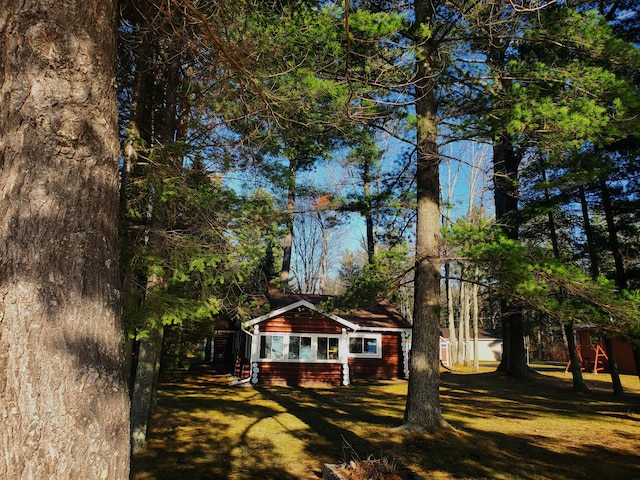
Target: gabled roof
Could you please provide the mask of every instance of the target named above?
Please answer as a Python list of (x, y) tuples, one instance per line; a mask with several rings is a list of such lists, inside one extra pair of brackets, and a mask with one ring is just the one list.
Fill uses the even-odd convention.
[(344, 318), (358, 323), (362, 329), (371, 330), (391, 330), (400, 329), (404, 330), (411, 329), (412, 326), (398, 311), (385, 301), (368, 306), (349, 309), (339, 315)]
[(295, 309), (304, 308), (315, 311), (333, 320), (347, 328), (354, 330), (359, 330), (359, 325), (350, 322), (331, 313), (321, 311), (321, 310), (311, 303), (305, 300), (300, 300), (295, 302), (273, 310), (266, 314), (248, 321), (243, 324), (245, 328), (250, 327), (268, 319), (273, 318), (287, 312)]
[(243, 326), (248, 327), (296, 308), (304, 307), (317, 312), (353, 330), (377, 331), (398, 331), (411, 329), (412, 325), (396, 310), (386, 302), (381, 302), (367, 306), (349, 309), (344, 311), (335, 309), (330, 313), (323, 310), (319, 305), (327, 303), (335, 297), (323, 295), (297, 294), (271, 294), (269, 298), (270, 305), (273, 310), (266, 314), (246, 322)]

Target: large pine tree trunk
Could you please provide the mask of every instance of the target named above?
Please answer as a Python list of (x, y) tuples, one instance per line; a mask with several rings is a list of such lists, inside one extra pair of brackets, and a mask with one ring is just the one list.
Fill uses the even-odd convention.
[[(417, 62), (416, 113), (418, 118), (417, 135), (417, 202), (414, 316), (410, 372), (404, 422), (404, 429), (420, 431), (425, 430), (434, 431), (448, 425), (442, 416), (439, 394), (440, 378), (439, 343), (440, 321), (440, 224), (439, 201), (439, 155), (437, 143), (437, 125), (434, 77), (432, 73), (434, 58), (433, 46), (427, 44), (421, 49), (425, 57)], [(426, 25), (435, 14), (433, 2), (418, 0), (414, 3), (416, 22), (420, 25)]]
[(613, 394), (620, 395), (624, 393), (624, 390), (621, 381), (615, 355), (615, 350), (613, 345), (613, 341), (610, 335), (605, 335), (604, 339), (605, 347), (607, 353), (609, 370), (612, 381)]
[[(496, 220), (511, 239), (518, 239), (518, 189), (517, 184), (520, 159), (513, 150), (511, 139), (506, 135), (501, 135), (495, 140), (493, 149), (494, 159), (494, 194), (496, 214)], [(523, 307), (520, 302), (516, 301), (509, 302), (504, 298), (501, 302), (503, 339), (503, 356), (498, 369), (516, 377), (525, 377), (529, 373), (524, 342), (524, 326)]]
[(115, 2), (107, 0), (21, 1), (0, 0), (0, 213), (0, 451), (0, 478), (92, 478), (127, 479), (129, 473), (128, 396), (123, 371), (124, 339), (120, 315), (118, 260), (118, 147), (115, 83)]

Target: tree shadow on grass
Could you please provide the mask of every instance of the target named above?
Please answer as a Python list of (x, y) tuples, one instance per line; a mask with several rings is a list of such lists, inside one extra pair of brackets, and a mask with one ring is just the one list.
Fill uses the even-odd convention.
[[(308, 426), (308, 430), (301, 430), (298, 437), (305, 442), (307, 454), (317, 459), (317, 469), (313, 472), (320, 478), (323, 463), (340, 463), (351, 460), (355, 454), (365, 457), (375, 452), (379, 452), (379, 448), (369, 439), (364, 438), (348, 426), (358, 422), (366, 422), (386, 428), (398, 419), (385, 415), (379, 415), (363, 412), (362, 399), (355, 395), (352, 389), (320, 389), (281, 387), (257, 387), (263, 396), (281, 406)], [(370, 396), (369, 407), (377, 400)]]
[[(349, 459), (353, 452), (343, 448), (343, 438), (362, 459), (371, 454), (389, 455), (429, 478), (488, 478), (538, 480), (545, 479), (640, 478), (640, 466), (637, 453), (640, 439), (628, 422), (637, 426), (638, 394), (615, 397), (601, 390), (589, 395), (574, 393), (565, 379), (536, 378), (518, 381), (493, 373), (470, 375), (442, 375), (441, 401), (445, 416), (458, 430), (427, 435), (399, 433), (393, 429), (402, 420), (406, 390), (403, 383), (387, 386), (365, 385), (337, 388), (261, 387), (229, 387), (228, 380), (206, 375), (190, 374), (188, 379), (163, 384), (157, 411), (153, 418), (148, 452), (134, 459), (134, 480), (169, 479), (268, 479), (319, 478), (323, 463), (337, 463)], [(600, 433), (603, 423), (617, 421), (620, 427), (609, 428), (606, 441)], [(567, 426), (566, 437), (552, 433), (555, 421)]]
[[(570, 380), (533, 374), (528, 379), (518, 380), (498, 372), (481, 374), (467, 375), (442, 374), (441, 397), (444, 401), (454, 404), (457, 408), (462, 405), (466, 406), (465, 416), (474, 417), (486, 416), (488, 409), (494, 415), (517, 419), (529, 419), (549, 414), (569, 418), (600, 418), (603, 413), (613, 416), (623, 416), (630, 410), (638, 411), (640, 407), (637, 395), (615, 396), (608, 392), (605, 380), (591, 383), (592, 392), (588, 394), (572, 390)], [(491, 401), (487, 401), (487, 395), (491, 397)]]
[(592, 444), (586, 444), (576, 448), (567, 448), (559, 442), (540, 436), (524, 434), (508, 434), (471, 429), (466, 429), (456, 434), (438, 434), (428, 437), (407, 437), (403, 446), (406, 453), (406, 461), (428, 475), (432, 473), (438, 478), (492, 479), (496, 478), (529, 480), (552, 479), (574, 480), (613, 479), (622, 479), (640, 478), (640, 466), (637, 455), (630, 450), (620, 450)]
[[(276, 439), (257, 438), (248, 433), (264, 419), (273, 417), (283, 412), (266, 405), (260, 405), (255, 400), (259, 393), (251, 389), (226, 387), (221, 389), (209, 375), (189, 378), (186, 382), (165, 383), (159, 396), (157, 409), (152, 418), (148, 438), (147, 450), (135, 456), (132, 465), (132, 479), (147, 480), (205, 480), (238, 479), (294, 480), (300, 478), (287, 470), (285, 463), (277, 453)], [(252, 418), (241, 431), (237, 431), (234, 419), (241, 417)]]
[[(403, 396), (372, 389), (366, 386), (340, 389), (276, 387), (230, 387), (226, 379), (217, 376), (190, 374), (163, 382), (156, 412), (152, 420), (147, 452), (135, 456), (133, 478), (137, 480), (192, 479), (221, 479), (318, 478), (322, 476), (322, 465), (352, 459), (355, 451), (364, 458), (379, 451), (379, 439), (366, 439), (349, 427), (358, 423), (379, 426), (381, 431), (397, 425), (402, 417)], [(294, 476), (287, 468), (287, 460), (277, 453), (286, 437), (294, 437), (304, 450), (299, 462), (308, 465), (308, 477)], [(272, 429), (269, 438), (255, 438), (261, 427)], [(235, 428), (240, 418), (250, 418), (250, 422), (240, 432)], [(345, 449), (346, 443), (354, 450)]]
[[(587, 479), (600, 478), (615, 479), (640, 478), (640, 464), (637, 450), (640, 445), (640, 435), (618, 430), (601, 431), (603, 423), (619, 418), (626, 422), (636, 422), (629, 412), (638, 412), (638, 395), (615, 397), (600, 386), (588, 395), (572, 391), (570, 380), (533, 375), (525, 380), (516, 380), (496, 372), (487, 374), (465, 375), (443, 375), (441, 399), (448, 415), (458, 429), (458, 436), (445, 438), (415, 438), (404, 443), (408, 450), (430, 449), (431, 456), (413, 455), (413, 459), (424, 471), (443, 470), (457, 477), (473, 478), (568, 479)], [(565, 427), (564, 436), (548, 435), (547, 431), (555, 430), (557, 421)], [(486, 430), (478, 426), (487, 425)]]

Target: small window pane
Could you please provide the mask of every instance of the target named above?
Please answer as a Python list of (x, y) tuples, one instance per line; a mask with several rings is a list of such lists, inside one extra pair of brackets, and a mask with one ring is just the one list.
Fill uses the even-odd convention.
[(273, 337), (267, 336), (263, 336), (261, 337), (260, 338), (260, 358), (263, 359), (270, 359), (271, 357), (271, 338)]
[(260, 359), (274, 359), (279, 360), (283, 359), (283, 336), (270, 336), (266, 335), (260, 337)]
[(366, 353), (371, 354), (377, 354), (377, 339), (373, 338), (368, 338), (364, 339), (366, 346)]
[(317, 340), (317, 359), (320, 360), (327, 360), (328, 358), (328, 339), (325, 337), (319, 337)]
[(311, 360), (312, 357), (311, 352), (311, 337), (300, 337), (300, 347), (299, 358), (302, 360)]
[(283, 336), (272, 336), (271, 349), (272, 359), (282, 360), (284, 357), (284, 347)]
[(300, 337), (298, 336), (291, 336), (289, 339), (289, 345), (288, 358), (291, 359), (298, 359), (300, 356)]
[(362, 345), (362, 338), (350, 338), (349, 341), (349, 349), (350, 353), (362, 353), (363, 350)]
[(339, 357), (339, 339), (337, 338), (329, 338), (328, 359), (333, 360), (337, 360)]

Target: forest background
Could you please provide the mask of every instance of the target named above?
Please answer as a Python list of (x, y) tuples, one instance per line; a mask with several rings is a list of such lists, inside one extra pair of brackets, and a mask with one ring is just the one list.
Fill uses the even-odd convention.
[[(372, 299), (390, 301), (413, 321), (412, 360), (404, 423), (408, 430), (433, 431), (447, 426), (440, 413), (438, 339), (442, 325), (461, 333), (453, 348), (458, 362), (469, 362), (469, 325), (499, 327), (505, 349), (499, 369), (517, 378), (528, 375), (525, 337), (537, 339), (541, 355), (556, 355), (545, 347), (567, 342), (575, 388), (585, 390), (573, 337), (575, 323), (598, 327), (613, 360), (612, 338), (628, 338), (640, 363), (638, 227), (639, 17), (636, 2), (506, 1), (247, 1), (221, 2), (164, 0), (159, 2), (106, 2), (81, 14), (73, 1), (45, 14), (38, 3), (1, 17), (6, 79), (26, 77), (15, 38), (53, 47), (26, 50), (38, 53), (35, 85), (74, 64), (62, 59), (85, 33), (105, 50), (82, 58), (100, 74), (55, 85), (54, 94), (78, 93), (73, 102), (110, 99), (109, 71), (113, 59), (118, 96), (119, 180), (118, 230), (120, 266), (119, 291), (126, 342), (124, 370), (131, 394), (131, 440), (134, 451), (143, 447), (160, 366), (181, 367), (214, 332), (212, 319), (220, 314), (240, 322), (259, 312), (254, 297), (272, 286), (288, 292), (340, 294), (335, 306), (342, 309)], [(32, 252), (53, 252), (55, 271), (33, 272), (28, 295), (8, 288), (3, 305), (24, 305), (10, 295), (34, 299), (31, 315), (6, 307), (2, 325), (7, 371), (30, 372), (36, 386), (44, 370), (13, 352), (27, 350), (32, 325), (24, 318), (49, 317), (62, 300), (70, 250), (82, 261), (92, 255), (75, 230), (62, 231), (50, 220), (36, 235), (12, 220), (3, 231), (5, 286), (21, 268), (29, 272)], [(83, 188), (65, 188), (65, 163), (44, 171), (30, 163), (44, 151), (35, 147), (33, 156), (3, 166), (5, 198), (26, 198), (34, 192), (16, 186), (42, 185), (42, 178), (57, 178), (68, 218), (89, 220), (111, 204), (108, 196), (82, 199)], [(115, 379), (120, 356), (90, 353), (86, 339), (103, 334), (95, 331), (78, 341), (81, 360), (66, 367), (84, 371), (79, 393), (96, 380), (89, 365)], [(71, 151), (95, 129), (75, 129), (68, 100), (44, 98), (40, 103), (71, 113), (53, 137)], [(365, 225), (362, 247), (337, 256), (330, 247), (354, 222)], [(58, 125), (37, 115), (33, 122), (4, 122), (3, 158), (13, 159), (15, 133), (32, 125)], [(70, 312), (61, 338), (42, 334), (36, 341), (56, 353), (83, 324)], [(109, 245), (91, 267), (83, 263), (75, 280), (105, 273), (118, 256)], [(31, 399), (38, 397), (14, 376), (3, 374), (3, 388)], [(28, 445), (29, 429), (19, 422), (5, 446)], [(26, 103), (7, 102), (2, 118), (13, 119)], [(41, 94), (41, 88), (16, 89), (5, 79), (6, 99), (17, 91)], [(6, 202), (5, 216), (19, 218), (20, 202)], [(2, 412), (8, 418), (21, 409), (12, 400)], [(24, 238), (38, 238), (38, 247), (20, 249)], [(79, 300), (100, 283), (86, 280)], [(113, 131), (94, 135), (112, 147)], [(117, 35), (110, 44), (109, 22), (117, 18)], [(113, 170), (87, 189), (112, 182)], [(81, 94), (101, 82), (107, 93)], [(83, 162), (73, 172), (97, 173)], [(612, 368), (613, 391), (623, 392)], [(51, 231), (60, 232), (60, 241), (50, 246)], [(51, 403), (67, 413), (69, 407), (51, 397)], [(454, 192), (461, 187), (466, 195), (461, 203)], [(33, 415), (46, 416), (33, 401)], [(97, 106), (96, 119), (110, 107)], [(60, 19), (84, 18), (75, 25)], [(46, 25), (41, 36), (33, 25)], [(50, 158), (62, 158), (55, 148)]]
[[(125, 146), (123, 193), (126, 303), (130, 337), (140, 341), (138, 371), (133, 378), (134, 406), (148, 403), (136, 399), (136, 392), (150, 390), (161, 352), (176, 363), (212, 332), (211, 317), (221, 313), (241, 321), (257, 313), (252, 299), (271, 285), (288, 292), (338, 294), (342, 308), (373, 299), (390, 301), (414, 322), (412, 370), (405, 423), (434, 429), (443, 423), (437, 403), (437, 335), (444, 324), (453, 332), (453, 356), (459, 363), (469, 363), (469, 325), (499, 327), (505, 340), (501, 369), (519, 377), (528, 375), (525, 337), (538, 339), (532, 347), (542, 358), (564, 359), (565, 342), (577, 367), (573, 323), (600, 325), (613, 359), (611, 340), (615, 334), (638, 340), (638, 267), (637, 66), (637, 14), (632, 4), (473, 2), (297, 2), (171, 5), (173, 9), (130, 7), (121, 24), (121, 120)], [(356, 218), (365, 226), (362, 248), (335, 254), (335, 240)], [(586, 389), (578, 367), (573, 371), (575, 388)], [(462, 186), (468, 195), (460, 205), (453, 192)]]

